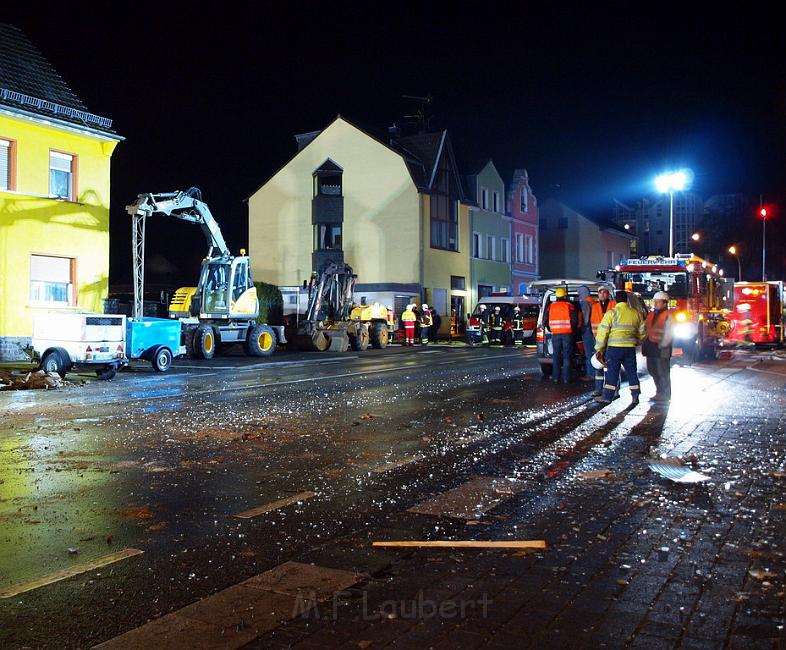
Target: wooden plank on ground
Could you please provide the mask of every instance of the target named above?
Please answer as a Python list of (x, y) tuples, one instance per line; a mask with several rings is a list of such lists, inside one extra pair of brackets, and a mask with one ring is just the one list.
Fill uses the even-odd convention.
[(307, 491), (295, 495), (253, 508), (243, 512), (233, 515), (236, 518), (245, 519), (249, 519), (287, 506), (316, 496), (316, 493)]
[(372, 546), (377, 547), (424, 547), (447, 548), (498, 548), (521, 549), (546, 549), (546, 544), (545, 540), (524, 540), (498, 541), (466, 540), (452, 541), (448, 540), (432, 541), (408, 541), (378, 541), (372, 542)]
[(31, 581), (14, 585), (0, 591), (0, 598), (8, 598), (66, 579), (79, 575), (128, 558), (142, 554), (141, 549), (127, 548), (118, 552), (103, 556), (95, 560), (74, 565), (66, 569), (52, 573)]

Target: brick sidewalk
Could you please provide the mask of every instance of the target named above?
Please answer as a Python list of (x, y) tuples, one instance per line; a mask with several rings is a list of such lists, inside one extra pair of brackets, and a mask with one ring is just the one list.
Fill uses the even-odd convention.
[[(250, 644), (248, 648), (288, 647), (303, 648), (585, 648), (608, 647), (655, 648), (784, 648), (784, 557), (782, 547), (786, 534), (786, 415), (786, 362), (770, 361), (752, 366), (746, 358), (729, 363), (704, 366), (701, 370), (674, 368), (675, 398), (669, 410), (645, 404), (628, 412), (623, 398), (594, 417), (604, 423), (592, 430), (576, 429), (577, 445), (554, 453), (549, 470), (538, 479), (537, 488), (522, 491), (473, 524), (403, 512), (387, 521), (387, 529), (369, 529), (313, 551), (311, 561), (338, 568), (364, 568), (371, 576), (367, 582), (342, 594), (333, 603), (315, 608)], [(371, 550), (370, 540), (397, 539), (546, 539), (550, 549), (537, 555), (506, 551)], [(669, 482), (648, 469), (646, 459), (660, 454), (693, 460), (698, 470), (712, 476), (709, 483), (686, 485)], [(581, 479), (581, 472), (609, 468), (608, 478)], [(522, 458), (518, 479), (532, 470)], [(650, 379), (644, 383), (645, 394), (652, 391)]]

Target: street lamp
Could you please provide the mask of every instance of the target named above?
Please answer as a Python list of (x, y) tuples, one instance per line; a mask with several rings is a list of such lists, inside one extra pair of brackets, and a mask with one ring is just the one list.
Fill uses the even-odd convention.
[(738, 265), (738, 281), (742, 281), (741, 272), (741, 265), (739, 257), (737, 251), (736, 246), (733, 245), (728, 248), (729, 253), (736, 257)]
[(691, 237), (691, 239), (695, 242), (701, 241), (700, 240), (701, 238), (700, 233), (696, 232), (694, 232)]
[(762, 281), (767, 281), (766, 274), (765, 266), (766, 256), (766, 223), (768, 212), (764, 206), (759, 209), (759, 216), (761, 217), (763, 225), (762, 253)]
[(685, 169), (677, 171), (669, 172), (659, 175), (655, 180), (655, 184), (658, 191), (662, 193), (668, 193), (670, 198), (669, 221), (669, 256), (673, 258), (674, 252), (674, 191), (684, 191), (689, 186), (692, 175), (689, 169)]

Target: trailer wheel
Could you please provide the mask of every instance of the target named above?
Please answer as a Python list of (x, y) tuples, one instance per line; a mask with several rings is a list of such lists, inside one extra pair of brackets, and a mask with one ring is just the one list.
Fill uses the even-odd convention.
[(378, 349), (382, 349), (387, 346), (389, 338), (389, 331), (386, 323), (380, 322), (374, 322), (371, 327), (371, 343), (373, 348)]
[(56, 349), (46, 351), (41, 363), (41, 370), (47, 373), (51, 372), (56, 373), (63, 379), (65, 379), (67, 369), (63, 351)]
[(200, 325), (196, 330), (194, 337), (194, 353), (197, 358), (206, 359), (211, 359), (215, 356), (216, 342), (215, 334), (211, 326), (205, 325)]
[(350, 335), (349, 338), (351, 348), (355, 351), (365, 351), (368, 347), (370, 340), (368, 326), (362, 325), (358, 330), (357, 335)]
[(118, 370), (116, 365), (109, 365), (96, 369), (95, 372), (96, 375), (99, 380), (109, 380), (113, 379), (116, 375)]
[(247, 355), (261, 357), (273, 355), (276, 345), (276, 338), (272, 329), (266, 325), (256, 325), (249, 330), (245, 345)]
[(155, 349), (151, 357), (151, 362), (153, 367), (156, 372), (166, 372), (171, 368), (173, 356), (170, 350), (164, 346), (160, 346)]

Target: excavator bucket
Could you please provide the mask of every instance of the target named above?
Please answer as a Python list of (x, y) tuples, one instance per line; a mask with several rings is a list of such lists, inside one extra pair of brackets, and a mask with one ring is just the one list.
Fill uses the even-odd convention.
[(319, 330), (311, 334), (297, 334), (295, 337), (295, 345), (299, 350), (308, 351), (314, 351), (323, 352), (328, 350), (331, 344), (331, 341), (324, 330)]

